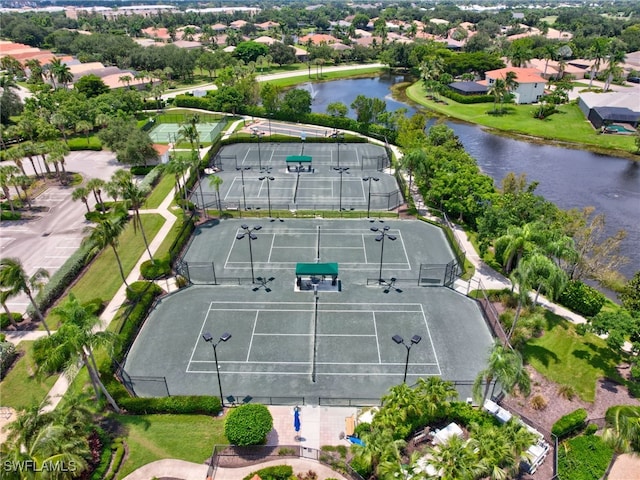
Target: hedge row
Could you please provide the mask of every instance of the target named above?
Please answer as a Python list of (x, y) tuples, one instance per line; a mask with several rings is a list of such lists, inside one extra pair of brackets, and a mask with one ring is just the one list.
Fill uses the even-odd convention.
[(557, 421), (554, 424), (552, 428), (552, 433), (561, 439), (582, 428), (584, 425), (587, 418), (587, 412), (584, 408), (580, 408), (562, 417)]
[(267, 467), (257, 471), (251, 473), (243, 478), (243, 480), (250, 480), (256, 475), (262, 480), (289, 480), (293, 477), (293, 468), (288, 465), (276, 465), (278, 466)]
[[(37, 296), (36, 301), (41, 311), (45, 311), (58, 299), (77, 277), (83, 268), (90, 263), (97, 253), (94, 244), (89, 241), (81, 245), (51, 277)], [(27, 309), (28, 315), (33, 318), (35, 311), (30, 304)]]
[(128, 396), (118, 398), (118, 405), (131, 414), (140, 415), (160, 413), (167, 414), (190, 414), (217, 415), (221, 410), (220, 399), (216, 396), (175, 396), (152, 398), (146, 398), (132, 397)]
[(0, 381), (4, 375), (17, 357), (17, 353), (14, 345), (10, 342), (2, 341), (0, 344)]
[(463, 95), (456, 92), (450, 88), (444, 88), (440, 93), (441, 95), (453, 100), (458, 103), (465, 104), (490, 103), (494, 102), (495, 98), (491, 95)]
[(145, 175), (145, 177), (140, 183), (138, 187), (144, 191), (148, 190), (149, 191), (156, 185), (162, 176), (164, 169), (164, 165), (157, 165), (149, 170)]

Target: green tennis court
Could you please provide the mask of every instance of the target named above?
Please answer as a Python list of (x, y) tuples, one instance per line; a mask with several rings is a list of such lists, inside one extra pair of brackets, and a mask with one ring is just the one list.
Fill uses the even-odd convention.
[[(268, 403), (310, 403), (356, 399), (361, 403), (375, 402), (391, 385), (401, 383), (406, 365), (409, 384), (424, 376), (437, 375), (457, 382), (462, 396), (469, 396), (470, 385), (483, 364), (492, 339), (478, 306), (470, 299), (444, 287), (426, 287), (421, 276), (433, 274), (425, 265), (442, 270), (454, 257), (440, 228), (418, 221), (316, 220), (298, 219), (243, 226), (242, 220), (227, 220), (198, 227), (182, 260), (182, 271), (196, 284), (163, 298), (150, 315), (128, 355), (124, 367), (129, 384), (139, 395), (218, 394), (215, 360), (211, 346), (201, 336), (208, 331), (215, 340), (227, 331), (233, 337), (216, 347), (223, 394)], [(335, 262), (339, 270), (337, 287), (332, 289), (321, 279), (316, 279), (317, 290), (298, 288), (295, 269), (299, 262)], [(397, 334), (407, 341), (417, 334), (421, 342), (412, 346), (407, 363), (407, 349), (391, 340)], [(376, 240), (383, 230), (387, 236), (384, 244)], [(250, 230), (254, 238), (244, 235)]]
[[(177, 123), (158, 123), (149, 133), (152, 140), (156, 143), (177, 143), (180, 139), (180, 131), (184, 125)], [(196, 128), (200, 138), (200, 142), (205, 143), (211, 143), (216, 136), (224, 127), (224, 122), (218, 122), (216, 123), (197, 123)], [(183, 139), (182, 141), (188, 142), (188, 140)]]

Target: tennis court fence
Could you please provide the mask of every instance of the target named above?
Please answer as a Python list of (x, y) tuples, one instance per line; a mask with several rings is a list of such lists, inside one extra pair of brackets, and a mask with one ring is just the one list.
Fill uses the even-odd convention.
[[(452, 288), (456, 280), (462, 271), (456, 260), (453, 260), (446, 264), (421, 264), (419, 268), (419, 272), (417, 277), (409, 278), (399, 278), (393, 277), (381, 283), (390, 288), (396, 288), (399, 286), (422, 286), (447, 287)], [(367, 278), (367, 285), (372, 285), (381, 284), (380, 278)]]

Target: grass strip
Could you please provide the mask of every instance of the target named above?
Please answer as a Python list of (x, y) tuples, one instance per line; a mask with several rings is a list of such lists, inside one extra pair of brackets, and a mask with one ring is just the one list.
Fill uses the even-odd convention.
[(545, 312), (545, 318), (547, 323), (542, 336), (530, 339), (523, 348), (523, 355), (526, 361), (547, 378), (559, 384), (573, 387), (580, 398), (585, 401), (593, 402), (595, 398), (596, 382), (604, 377), (619, 381), (620, 377), (616, 370), (616, 366), (621, 362), (620, 355), (609, 348), (604, 340), (591, 333), (582, 336), (577, 333), (574, 325), (550, 312)]
[(123, 478), (140, 467), (154, 461), (167, 458), (177, 459), (202, 464), (211, 454), (213, 445), (228, 443), (224, 435), (224, 419), (201, 415), (150, 415), (136, 416), (112, 415), (111, 418), (119, 422), (126, 434), (125, 441), (128, 447), (128, 455), (117, 475), (118, 480)]
[(17, 410), (28, 407), (34, 403), (39, 405), (45, 398), (57, 379), (57, 375), (44, 378), (37, 378), (34, 376), (35, 366), (33, 359), (33, 341), (21, 341), (16, 350), (21, 353), (21, 358), (15, 362), (12, 368), (7, 374), (0, 384), (0, 397), (2, 406), (7, 407), (11, 407)]

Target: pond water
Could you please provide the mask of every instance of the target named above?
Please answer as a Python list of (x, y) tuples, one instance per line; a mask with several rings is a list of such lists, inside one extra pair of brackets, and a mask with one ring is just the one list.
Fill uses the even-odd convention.
[[(630, 263), (619, 269), (628, 279), (640, 268), (640, 162), (578, 150), (535, 144), (491, 134), (477, 126), (455, 122), (446, 122), (458, 136), (466, 149), (477, 161), (480, 168), (498, 184), (509, 171), (518, 174), (525, 173), (529, 182), (534, 181), (540, 182), (536, 192), (564, 209), (592, 206), (596, 208), (596, 212), (605, 214), (607, 234), (611, 235), (622, 228), (628, 233), (622, 245), (622, 254), (630, 258)], [(332, 102), (341, 102), (349, 106), (358, 94), (385, 99), (388, 111), (406, 107), (410, 116), (416, 112), (415, 108), (391, 98), (390, 86), (405, 79), (400, 75), (382, 75), (374, 78), (346, 79), (305, 85), (313, 95), (313, 112), (326, 112), (327, 105)], [(354, 114), (350, 109), (349, 116), (354, 119)]]

